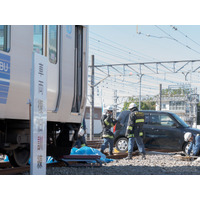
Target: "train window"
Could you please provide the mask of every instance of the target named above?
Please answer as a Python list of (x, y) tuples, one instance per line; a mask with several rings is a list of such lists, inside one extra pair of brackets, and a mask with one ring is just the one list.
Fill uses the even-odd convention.
[(57, 40), (58, 30), (58, 26), (56, 25), (50, 25), (49, 28), (49, 61), (54, 64), (58, 63), (57, 62)]
[(10, 50), (10, 25), (0, 25), (0, 50), (7, 52), (11, 51)]
[(81, 104), (82, 98), (82, 85), (83, 61), (83, 27), (81, 26), (75, 26), (75, 58), (74, 75), (74, 95), (72, 108), (72, 112), (79, 112)]
[(33, 51), (38, 53), (42, 55), (43, 55), (43, 25), (34, 25), (34, 29), (33, 42)]

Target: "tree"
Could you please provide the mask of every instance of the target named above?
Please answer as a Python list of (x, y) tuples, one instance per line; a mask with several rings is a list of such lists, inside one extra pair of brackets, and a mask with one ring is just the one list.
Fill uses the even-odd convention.
[[(156, 102), (152, 100), (154, 99), (152, 97), (148, 97), (148, 98), (142, 100), (141, 103), (141, 110), (155, 110), (156, 106)], [(128, 110), (128, 106), (131, 105), (129, 104), (134, 102), (139, 108), (139, 100), (138, 98), (130, 97), (129, 97), (128, 101), (125, 102), (123, 107), (122, 111), (127, 110)]]
[(162, 89), (162, 95), (164, 96), (168, 96), (172, 97), (173, 96), (178, 96), (176, 95), (180, 96), (183, 96), (187, 94), (189, 94), (190, 90), (189, 88), (180, 88), (182, 87), (175, 89)]

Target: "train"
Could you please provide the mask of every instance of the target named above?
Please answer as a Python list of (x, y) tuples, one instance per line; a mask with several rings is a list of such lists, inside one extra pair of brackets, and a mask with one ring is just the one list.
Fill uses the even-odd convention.
[(69, 154), (77, 138), (79, 129), (84, 116), (87, 97), (88, 58), (88, 26), (82, 25), (0, 25), (0, 153), (8, 156), (11, 165), (16, 166), (26, 166), (30, 157), (30, 143), (31, 139), (30, 126), (30, 114), (29, 105), (31, 81), (32, 56), (33, 52), (46, 56), (48, 61), (47, 84), (47, 152), (47, 156), (51, 156), (56, 159), (62, 156)]

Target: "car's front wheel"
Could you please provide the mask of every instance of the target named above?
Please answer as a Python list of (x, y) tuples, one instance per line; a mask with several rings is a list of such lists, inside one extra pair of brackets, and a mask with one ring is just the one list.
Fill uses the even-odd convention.
[(122, 137), (118, 139), (115, 144), (116, 149), (120, 152), (126, 152), (128, 149), (128, 139), (124, 137)]
[[(186, 143), (183, 145), (183, 150), (187, 155), (189, 147), (190, 146), (190, 142)], [(191, 153), (192, 155), (192, 150)]]

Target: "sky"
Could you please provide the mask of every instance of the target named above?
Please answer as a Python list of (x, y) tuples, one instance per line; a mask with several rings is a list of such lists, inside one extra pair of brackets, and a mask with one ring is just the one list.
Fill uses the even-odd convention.
[[(173, 61), (194, 60), (200, 60), (200, 25), (89, 25), (89, 65), (91, 65), (91, 55), (95, 55), (95, 65), (104, 65), (133, 63)], [(126, 76), (119, 77), (117, 71), (110, 68), (110, 72), (113, 76), (106, 79), (95, 88), (95, 106), (102, 106), (103, 104), (106, 106), (114, 104), (114, 90), (117, 90), (119, 109), (123, 107), (123, 103), (127, 98), (129, 96), (139, 96), (139, 78), (133, 70), (123, 68), (122, 66), (118, 67), (114, 67)], [(159, 84), (162, 84), (163, 89), (165, 89), (172, 85), (183, 84), (190, 84), (192, 88), (196, 87), (199, 94), (200, 90), (200, 85), (199, 81), (200, 77), (200, 70), (198, 70), (194, 73), (188, 73), (186, 78), (184, 74), (198, 68), (200, 66), (200, 62), (195, 62), (195, 63), (187, 65), (177, 73), (169, 73), (169, 70), (163, 67), (159, 67), (160, 71), (160, 74), (155, 74), (147, 68), (143, 67), (142, 70), (141, 89), (142, 98), (149, 95), (157, 95), (159, 92)], [(107, 67), (102, 67), (100, 71), (95, 69), (95, 83), (97, 83), (106, 77), (105, 72), (108, 73)], [(176, 70), (180, 69), (185, 63), (176, 64)], [(157, 64), (153, 64), (148, 67), (155, 70)], [(167, 68), (172, 69), (174, 64), (166, 64)], [(139, 72), (139, 65), (134, 67), (134, 69)], [(90, 92), (90, 88), (88, 86), (88, 96)], [(90, 82), (90, 69), (88, 79)]]

